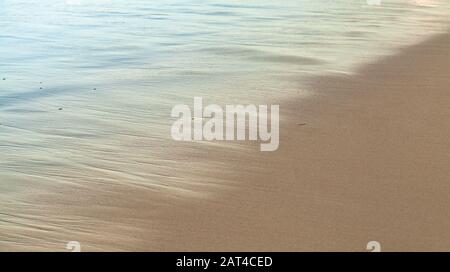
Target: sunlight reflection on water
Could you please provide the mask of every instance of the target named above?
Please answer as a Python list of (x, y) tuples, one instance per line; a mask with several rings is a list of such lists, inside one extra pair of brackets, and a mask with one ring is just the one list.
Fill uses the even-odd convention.
[[(207, 97), (211, 103), (223, 103), (268, 101), (297, 92), (302, 77), (328, 72), (348, 73), (357, 64), (423, 37), (447, 29), (449, 3), (442, 1), (383, 1), (381, 6), (370, 6), (364, 1), (283, 1), (279, 3), (266, 0), (244, 1), (185, 0), (133, 1), (44, 0), (40, 1), (6, 0), (0, 2), (0, 77), (6, 80), (0, 80), (0, 154), (0, 248), (22, 248), (29, 238), (38, 249), (59, 241), (64, 233), (78, 232), (90, 236), (95, 225), (108, 222), (108, 218), (94, 218), (83, 204), (88, 197), (94, 199), (100, 212), (118, 207), (109, 201), (111, 188), (125, 185), (133, 189), (187, 194), (192, 193), (186, 173), (180, 173), (179, 169), (199, 169), (169, 153), (176, 147), (169, 139), (170, 109), (175, 104), (192, 101), (194, 95)], [(52, 207), (71, 207), (71, 212), (64, 215), (47, 212)], [(68, 196), (64, 197), (51, 191), (60, 186), (71, 186)], [(30, 194), (54, 201), (38, 205), (28, 198)], [(77, 195), (77, 190), (89, 190), (91, 194)], [(126, 207), (126, 199), (115, 198)], [(119, 232), (134, 231), (124, 226)]]

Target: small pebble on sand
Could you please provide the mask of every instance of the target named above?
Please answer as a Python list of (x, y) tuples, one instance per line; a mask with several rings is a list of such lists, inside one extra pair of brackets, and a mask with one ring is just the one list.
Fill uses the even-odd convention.
[(62, 108), (57, 109), (60, 111), (64, 109)]

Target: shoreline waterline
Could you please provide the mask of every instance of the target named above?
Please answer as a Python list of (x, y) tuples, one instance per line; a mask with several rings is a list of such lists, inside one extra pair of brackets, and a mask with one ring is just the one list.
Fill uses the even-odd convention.
[[(415, 76), (421, 88), (427, 85), (429, 100), (426, 105), (437, 105), (434, 98), (442, 100), (437, 104), (445, 104), (441, 91), (445, 92), (448, 64), (442, 58), (449, 38), (448, 33), (407, 48), (402, 53), (360, 68), (358, 75), (316, 79), (315, 88), (320, 92), (312, 98), (281, 102), (281, 151), (262, 156), (256, 145), (225, 143), (227, 144), (173, 143), (177, 163), (173, 165), (172, 182), (178, 181), (178, 193), (169, 185), (152, 186), (106, 181), (91, 183), (65, 183), (39, 188), (43, 191), (30, 191), (26, 201), (21, 200), (22, 208), (13, 202), (2, 205), (3, 233), (10, 233), (13, 244), (3, 239), (1, 248), (5, 250), (33, 250), (33, 243), (36, 250), (64, 250), (64, 239), (81, 241), (85, 251), (110, 250), (176, 251), (181, 250), (217, 250), (216, 245), (221, 245), (219, 250), (343, 250), (356, 251), (364, 249), (364, 239), (383, 241), (384, 250), (436, 250), (449, 248), (444, 239), (432, 244), (416, 237), (425, 237), (423, 230), (431, 227), (426, 219), (418, 228), (410, 227), (416, 238), (406, 241), (413, 234), (382, 231), (390, 224), (397, 224), (398, 231), (410, 225), (414, 209), (418, 209), (423, 216), (439, 216), (446, 209), (433, 212), (427, 209), (442, 204), (438, 192), (434, 200), (426, 198), (406, 209), (399, 201), (446, 190), (441, 178), (449, 170), (445, 167), (433, 174), (432, 169), (408, 168), (408, 160), (418, 156), (414, 150), (436, 155), (434, 164), (445, 164), (445, 155), (437, 151), (445, 139), (435, 136), (446, 128), (441, 126), (436, 131), (427, 131), (443, 119), (434, 119), (438, 112), (417, 111), (416, 103), (418, 98), (417, 87), (408, 82), (398, 85), (399, 77)], [(408, 112), (417, 123), (416, 136), (396, 127), (396, 118), (405, 127), (403, 112)], [(445, 236), (446, 219), (442, 216), (434, 228), (444, 230), (439, 234)], [(390, 204), (392, 208), (401, 205), (403, 214), (396, 222), (397, 209), (390, 210), (380, 199)], [(403, 146), (395, 140), (406, 134), (414, 138)], [(430, 188), (419, 179), (427, 174), (434, 183)], [(35, 217), (36, 209), (47, 211), (45, 217)], [(400, 151), (410, 153), (403, 159), (392, 154)], [(424, 83), (423, 78), (437, 79), (438, 84)], [(424, 68), (424, 73), (419, 73), (409, 62)], [(344, 231), (351, 226), (358, 226), (351, 234)], [(399, 98), (404, 106), (397, 108), (396, 103)], [(9, 224), (21, 226), (12, 231)], [(386, 177), (374, 178), (386, 172)], [(340, 92), (329, 92), (339, 87)], [(422, 128), (423, 122), (432, 122)], [(435, 70), (429, 70), (432, 62)], [(300, 121), (306, 126), (297, 126)], [(411, 150), (409, 143), (416, 145)]]
[(310, 83), (318, 92), (316, 96), (305, 99), (291, 99), (281, 102), (281, 135), (279, 152), (263, 154), (254, 149), (238, 156), (223, 151), (207, 154), (211, 161), (220, 154), (226, 158), (235, 157), (228, 161), (228, 169), (211, 169), (212, 175), (227, 180), (228, 187), (205, 188), (205, 198), (196, 200), (180, 200), (162, 211), (161, 229), (166, 229), (166, 234), (158, 239), (166, 247), (155, 247), (150, 250), (189, 251), (218, 251), (217, 246), (223, 251), (365, 251), (368, 241), (379, 241), (384, 251), (448, 251), (450, 244), (447, 194), (450, 189), (447, 182), (450, 171), (448, 164), (450, 157), (445, 147), (450, 145), (447, 135), (450, 131), (446, 116), (450, 114), (447, 105), (450, 101), (448, 94), (450, 63), (446, 56), (449, 49), (450, 33), (435, 36), (421, 43), (407, 47), (399, 53), (359, 68), (354, 76), (320, 76)]
[[(88, 6), (53, 7), (45, 0), (37, 6), (38, 23), (34, 26), (19, 9), (22, 0), (4, 10), (7, 19), (0, 19), (6, 31), (0, 37), (5, 43), (1, 49), (0, 86), (0, 151), (4, 155), (0, 162), (0, 250), (34, 250), (65, 251), (66, 242), (79, 241), (85, 251), (118, 250), (293, 250), (340, 249), (357, 250), (366, 230), (404, 244), (407, 250), (440, 248), (422, 241), (415, 243), (400, 234), (398, 241), (370, 226), (387, 227), (375, 219), (392, 220), (392, 214), (375, 213), (376, 219), (362, 217), (361, 221), (354, 215), (375, 209), (374, 198), (348, 216), (359, 224), (355, 236), (347, 234), (351, 231), (347, 221), (327, 212), (324, 208), (342, 207), (336, 214), (358, 202), (354, 194), (340, 189), (353, 186), (348, 180), (361, 179), (382, 197), (388, 187), (374, 187), (356, 168), (354, 177), (344, 170), (354, 169), (348, 153), (362, 160), (373, 150), (363, 149), (365, 153), (335, 149), (331, 137), (347, 134), (343, 127), (360, 133), (361, 123), (370, 120), (380, 127), (384, 125), (375, 115), (370, 119), (352, 119), (348, 112), (365, 116), (364, 99), (353, 101), (365, 91), (381, 106), (399, 101), (400, 88), (394, 90), (390, 100), (380, 99), (369, 91), (387, 83), (394, 78), (383, 73), (377, 63), (400, 58), (415, 48), (430, 47), (419, 51), (436, 56), (434, 38), (411, 47), (403, 37), (424, 39), (445, 28), (446, 21), (436, 25), (427, 14), (431, 9), (409, 11), (396, 4), (374, 9), (363, 6), (348, 6), (353, 11), (364, 10), (360, 16), (367, 24), (348, 22), (340, 5), (328, 7), (340, 25), (349, 27), (328, 37), (326, 29), (316, 29), (307, 22), (323, 15), (324, 20), (332, 16), (320, 12), (320, 7), (305, 5), (305, 9), (283, 10), (283, 4), (274, 9), (278, 17), (268, 23), (257, 16), (268, 15), (273, 7), (265, 0), (260, 6), (235, 3), (225, 6), (209, 1), (207, 7), (217, 7), (230, 15), (211, 13), (204, 7), (183, 2), (179, 9), (168, 1), (157, 7), (147, 7), (136, 1), (121, 13), (114, 12), (121, 5), (104, 3), (95, 10)], [(247, 142), (225, 143), (212, 142), (180, 143), (170, 139), (170, 109), (178, 103), (191, 102), (194, 96), (204, 97), (206, 103), (281, 104), (281, 146), (292, 146), (292, 152), (260, 155), (258, 146)], [(425, 77), (413, 67), (430, 65), (421, 56), (418, 62), (407, 63), (412, 67), (381, 67), (395, 74), (411, 75), (412, 79)], [(212, 19), (229, 20), (235, 28), (253, 34), (247, 37), (228, 28), (221, 36), (221, 24), (213, 24), (201, 31), (194, 30)], [(311, 147), (329, 152), (330, 160), (339, 153), (348, 159), (341, 170), (333, 168), (333, 163), (314, 153)], [(338, 184), (315, 179), (328, 168), (340, 173)], [(389, 19), (399, 24), (392, 32), (408, 29), (402, 36), (390, 36), (376, 29), (389, 27)], [(386, 47), (360, 52), (357, 47), (369, 44), (375, 48), (384, 38)], [(331, 239), (329, 246), (315, 235), (317, 226)], [(372, 149), (384, 144), (365, 134)], [(412, 217), (408, 213), (398, 225), (405, 230)], [(439, 197), (435, 202), (422, 198), (423, 206), (441, 204)], [(187, 19), (191, 24), (180, 30), (173, 27)], [(335, 222), (340, 223), (336, 231), (322, 227)], [(305, 35), (305, 39), (285, 40), (289, 35)], [(306, 215), (304, 223), (293, 210), (297, 208)], [(385, 166), (392, 176), (399, 175), (394, 166)], [(415, 22), (424, 23), (421, 31), (410, 28)], [(264, 211), (282, 223), (279, 229)], [(65, 27), (71, 29), (64, 40), (60, 34)], [(294, 193), (310, 201), (295, 202)], [(242, 22), (239, 15), (255, 23), (248, 26)], [(15, 56), (16, 44), (22, 44), (21, 54)], [(435, 80), (445, 79), (440, 70), (436, 72)], [(268, 180), (278, 174), (282, 177), (273, 184)], [(414, 230), (418, 236), (429, 225), (421, 225), (422, 230)], [(283, 18), (290, 18), (291, 26), (283, 24)], [(141, 22), (157, 24), (153, 30)], [(120, 23), (127, 18), (135, 18), (126, 25)], [(315, 217), (313, 212), (324, 213), (326, 217)], [(416, 191), (409, 191), (411, 197), (420, 197)], [(447, 225), (443, 218), (436, 228)], [(353, 61), (358, 68), (346, 68)], [(289, 241), (287, 233), (298, 237)], [(278, 33), (275, 38), (264, 31)], [(402, 182), (395, 190), (405, 189)], [(280, 247), (270, 248), (277, 240)], [(389, 116), (383, 116), (383, 121), (389, 123)], [(296, 183), (306, 179), (304, 187)], [(401, 20), (401, 14), (412, 16)], [(25, 31), (14, 33), (21, 26)], [(390, 112), (395, 118), (401, 113)], [(306, 28), (296, 30), (296, 24)], [(374, 169), (372, 175), (382, 175)], [(436, 188), (447, 189), (441, 183)], [(294, 144), (297, 136), (301, 144)], [(360, 82), (363, 76), (367, 86)]]

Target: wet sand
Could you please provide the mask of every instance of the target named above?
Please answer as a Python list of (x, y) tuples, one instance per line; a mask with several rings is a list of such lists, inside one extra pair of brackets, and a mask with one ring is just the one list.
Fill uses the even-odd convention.
[[(206, 159), (195, 153), (178, 158), (193, 162), (210, 161), (210, 169), (203, 169), (205, 188), (199, 189), (206, 195), (201, 198), (168, 201), (157, 213), (155, 226), (159, 236), (144, 246), (149, 250), (214, 251), (366, 251), (366, 244), (371, 240), (380, 241), (383, 251), (421, 251), (450, 250), (450, 121), (450, 34), (445, 34), (411, 47), (402, 49), (396, 54), (360, 68), (354, 75), (313, 78), (308, 87), (315, 95), (306, 99), (294, 99), (281, 103), (282, 118), (280, 147), (277, 152), (260, 153), (256, 145), (250, 152), (210, 149)], [(214, 183), (214, 178), (223, 181)]]
[[(7, 181), (18, 183), (23, 190), (8, 192), (0, 208), (0, 251), (66, 251), (65, 244), (70, 241), (79, 241), (83, 251), (320, 251), (365, 251), (367, 241), (380, 241), (383, 251), (450, 250), (450, 151), (450, 94), (450, 61), (449, 54), (450, 34), (445, 34), (411, 47), (402, 49), (392, 56), (362, 67), (353, 75), (313, 77), (302, 89), (314, 95), (307, 97), (295, 97), (281, 103), (280, 149), (275, 152), (259, 152), (260, 144), (231, 142), (199, 143), (177, 142), (170, 139), (169, 122), (155, 145), (151, 145), (152, 136), (144, 126), (136, 138), (124, 133), (107, 141), (116, 149), (101, 148), (86, 140), (92, 148), (91, 153), (68, 149), (61, 156), (69, 159), (74, 157), (77, 164), (66, 170), (57, 164), (30, 170), (28, 174), (8, 174)], [(103, 159), (114, 162), (113, 167), (103, 165)], [(155, 153), (162, 154), (155, 159), (150, 156)], [(9, 184), (0, 184), (7, 191)]]

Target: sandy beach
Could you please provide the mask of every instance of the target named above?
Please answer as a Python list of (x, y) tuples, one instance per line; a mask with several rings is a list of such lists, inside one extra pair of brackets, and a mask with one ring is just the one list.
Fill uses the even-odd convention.
[[(450, 201), (448, 197), (450, 193), (450, 137), (450, 99), (449, 90), (450, 82), (449, 33), (401, 50), (396, 54), (362, 67), (354, 75), (314, 78), (309, 86), (318, 94), (309, 98), (281, 103), (282, 120), (280, 149), (276, 152), (262, 153), (256, 151), (241, 155), (233, 152), (209, 153), (213, 169), (209, 175), (230, 181), (220, 189), (209, 188), (204, 190), (213, 197), (191, 201), (173, 201), (159, 213), (158, 218), (163, 218), (158, 227), (162, 234), (156, 241), (158, 246), (147, 245), (149, 250), (236, 251), (365, 251), (367, 242), (374, 240), (381, 243), (383, 251), (427, 251), (450, 250)], [(234, 171), (217, 171), (217, 156), (230, 164), (226, 168)], [(196, 156), (185, 159), (197, 160)]]
[[(20, 195), (2, 203), (0, 228), (2, 235), (1, 250), (23, 251), (27, 250), (64, 251), (67, 242), (73, 240), (81, 242), (84, 251), (366, 251), (366, 244), (372, 240), (380, 242), (383, 251), (427, 251), (450, 250), (449, 183), (450, 109), (449, 105), (450, 67), (449, 48), (450, 34), (443, 34), (413, 46), (400, 49), (393, 55), (363, 66), (352, 75), (313, 77), (305, 88), (315, 95), (281, 101), (280, 148), (274, 152), (261, 152), (257, 143), (176, 142), (170, 139), (161, 140), (161, 151), (168, 150), (163, 161), (145, 161), (148, 154), (155, 148), (145, 146), (147, 138), (142, 137), (127, 149), (126, 157), (109, 156), (118, 165), (146, 168), (159, 183), (126, 183), (140, 176), (133, 176), (93, 164), (85, 174), (74, 170), (50, 173), (65, 181), (57, 183), (38, 178), (24, 198)], [(140, 164), (128, 164), (130, 158)]]
[[(368, 1), (240, 1), (208, 0), (200, 2), (180, 0), (89, 1), (61, 1), (45, 0), (30, 4), (29, 0), (0, 0), (0, 59), (0, 247), (0, 251), (70, 251), (66, 246), (70, 241), (79, 242), (81, 251), (364, 251), (369, 241), (379, 241), (382, 251), (450, 251), (450, 94), (450, 60), (449, 3), (445, 1), (385, 1), (380, 5), (370, 5)], [(261, 152), (259, 141), (175, 141), (170, 132), (175, 119), (170, 112), (179, 104), (191, 106), (195, 97), (201, 97), (206, 105), (280, 105), (280, 148), (273, 152)]]

